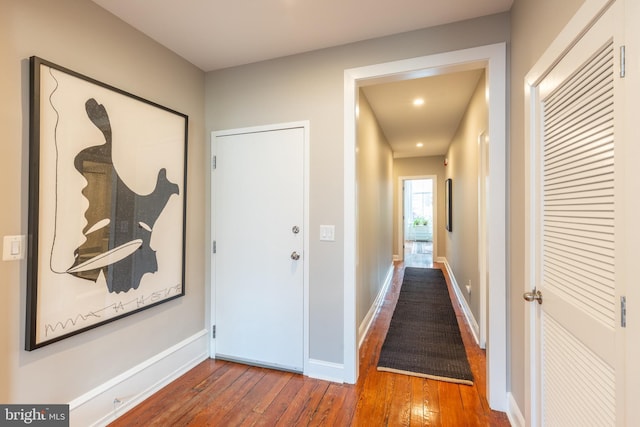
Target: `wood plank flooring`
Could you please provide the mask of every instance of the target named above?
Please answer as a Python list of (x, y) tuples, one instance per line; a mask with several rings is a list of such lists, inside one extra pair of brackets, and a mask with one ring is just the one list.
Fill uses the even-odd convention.
[[(398, 297), (405, 265), (399, 262), (395, 268), (392, 284), (366, 338), (360, 351), (360, 375), (356, 385), (339, 384), (313, 379), (296, 374), (243, 365), (224, 361), (206, 360), (115, 421), (111, 426), (382, 426), (510, 426), (506, 414), (490, 410), (486, 399), (485, 354), (475, 343), (459, 306), (452, 297), (475, 382), (473, 386), (460, 385), (385, 372), (376, 371), (377, 359)], [(452, 290), (447, 272), (443, 269), (451, 296)]]
[(406, 240), (404, 242), (404, 260), (405, 266), (409, 267), (432, 268), (433, 266), (433, 242), (418, 242)]

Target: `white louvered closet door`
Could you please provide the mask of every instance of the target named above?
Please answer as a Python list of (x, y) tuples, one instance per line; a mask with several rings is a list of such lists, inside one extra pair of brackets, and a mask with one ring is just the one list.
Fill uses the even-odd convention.
[(539, 85), (538, 100), (540, 139), (538, 146), (538, 177), (539, 213), (537, 238), (539, 258), (537, 269), (538, 285), (543, 301), (539, 308), (539, 350), (540, 423), (545, 426), (614, 426), (617, 418), (616, 385), (619, 364), (616, 350), (619, 327), (619, 291), (616, 287), (615, 176), (615, 148), (618, 143), (615, 120), (619, 65), (618, 42), (613, 36), (616, 21), (613, 6), (553, 68)]

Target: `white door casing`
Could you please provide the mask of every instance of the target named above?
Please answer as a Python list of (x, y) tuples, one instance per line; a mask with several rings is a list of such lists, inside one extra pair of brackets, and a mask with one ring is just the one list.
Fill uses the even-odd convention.
[(492, 137), (489, 157), (492, 191), (488, 199), (487, 251), (491, 253), (487, 266), (491, 281), (487, 291), (487, 395), (490, 407), (504, 412), (508, 407), (507, 394), (507, 354), (506, 243), (507, 239), (506, 202), (506, 49), (505, 42), (483, 46), (345, 70), (344, 77), (344, 142), (344, 361), (344, 382), (354, 383), (358, 376), (358, 360), (356, 310), (356, 223), (357, 213), (355, 204), (356, 196), (355, 140), (357, 93), (360, 86), (390, 81), (424, 77), (448, 72), (482, 68), (486, 68), (489, 91), (489, 126), (486, 132)]
[(212, 173), (212, 239), (215, 244), (215, 252), (212, 256), (211, 320), (215, 328), (215, 337), (211, 343), (211, 356), (282, 369), (303, 372), (308, 355), (307, 334), (308, 315), (307, 268), (308, 226), (306, 156), (308, 149), (308, 122), (301, 122), (216, 132), (212, 132), (212, 152), (216, 166)]
[(622, 197), (619, 186), (618, 149), (626, 144), (620, 125), (624, 112), (620, 101), (621, 88), (619, 48), (622, 37), (619, 1), (612, 6), (599, 2), (587, 2), (569, 26), (527, 77), (526, 111), (527, 164), (525, 292), (532, 296), (535, 289), (541, 293), (541, 304), (526, 301), (527, 385), (526, 419), (529, 425), (624, 425), (624, 332), (620, 323), (620, 298), (624, 292), (624, 277), (620, 273), (622, 232), (618, 218)]
[(489, 136), (483, 130), (478, 137), (478, 246), (478, 262), (480, 307), (479, 320), (478, 343), (481, 348), (486, 348), (487, 334), (487, 294), (489, 285), (488, 256), (489, 258), (488, 247), (487, 229), (488, 223), (487, 218), (489, 195)]

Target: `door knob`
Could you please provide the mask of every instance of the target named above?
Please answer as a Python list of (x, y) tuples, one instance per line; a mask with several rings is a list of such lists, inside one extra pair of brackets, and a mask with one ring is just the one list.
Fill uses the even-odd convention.
[(534, 288), (534, 290), (530, 292), (524, 292), (523, 297), (526, 301), (531, 302), (536, 301), (540, 304), (542, 304), (542, 292)]
[(298, 226), (294, 226), (292, 227), (292, 231), (294, 234), (298, 234), (300, 232), (300, 228)]
[(290, 256), (292, 260), (298, 260), (300, 259), (300, 255), (295, 251), (293, 251)]

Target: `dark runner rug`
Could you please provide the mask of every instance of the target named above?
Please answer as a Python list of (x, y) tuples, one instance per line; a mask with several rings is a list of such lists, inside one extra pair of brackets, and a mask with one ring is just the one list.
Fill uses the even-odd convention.
[(399, 296), (381, 352), (378, 363), (378, 370), (399, 373), (426, 378), (463, 384), (473, 385), (473, 378), (457, 321), (442, 271), (438, 269), (412, 268), (407, 267), (404, 273), (404, 277)]

